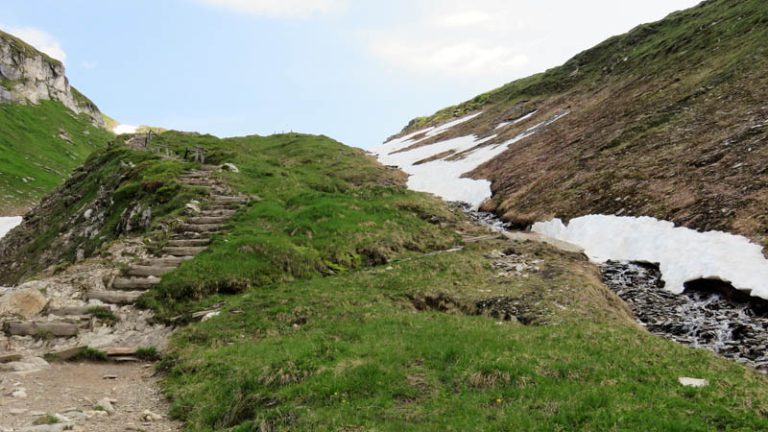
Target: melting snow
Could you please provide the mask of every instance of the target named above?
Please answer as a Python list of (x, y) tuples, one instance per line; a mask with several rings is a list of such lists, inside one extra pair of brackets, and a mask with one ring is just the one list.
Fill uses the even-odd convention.
[(683, 227), (676, 227), (673, 223), (648, 217), (637, 218), (600, 215), (591, 215), (571, 220), (567, 226), (559, 219), (535, 224), (532, 231), (583, 247), (592, 261), (605, 262), (611, 260), (659, 263), (666, 289), (677, 294), (683, 293), (685, 282), (701, 279), (716, 279), (730, 283), (737, 289), (748, 292), (753, 296), (768, 299), (768, 262), (763, 255), (761, 247), (744, 237), (717, 231), (703, 233)]
[(18, 225), (22, 222), (22, 217), (0, 217), (0, 239), (4, 237), (9, 231)]
[[(477, 147), (495, 139), (497, 135), (480, 139), (473, 135), (454, 138), (406, 151), (398, 152), (415, 144), (429, 137), (441, 134), (453, 127), (477, 117), (478, 113), (454, 121), (435, 128), (428, 128), (388, 142), (374, 150), (382, 164), (397, 166), (410, 175), (407, 187), (417, 191), (432, 193), (448, 201), (458, 201), (468, 203), (475, 209), (484, 201), (491, 197), (491, 183), (486, 180), (477, 180), (461, 177), (470, 171), (502, 154), (511, 145), (537, 132), (540, 128), (553, 123), (568, 113), (562, 114), (532, 127), (502, 144)], [(438, 160), (417, 164), (419, 162), (439, 155)], [(421, 134), (427, 134), (424, 138), (413, 140)]]
[(137, 126), (127, 125), (121, 124), (113, 128), (113, 132), (118, 135), (125, 134), (134, 134), (137, 132), (138, 128)]
[(514, 120), (500, 123), (496, 128), (496, 130), (512, 125), (517, 124), (529, 119), (534, 116), (537, 112), (538, 111), (533, 111), (521, 117)]

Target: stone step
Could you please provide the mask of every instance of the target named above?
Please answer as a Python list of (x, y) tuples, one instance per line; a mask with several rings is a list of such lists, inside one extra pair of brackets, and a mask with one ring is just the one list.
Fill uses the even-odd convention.
[(211, 237), (202, 237), (201, 238), (189, 239), (177, 239), (169, 240), (166, 247), (195, 247), (208, 246), (211, 242)]
[(235, 202), (208, 202), (203, 204), (203, 211), (231, 211), (239, 209), (243, 203)]
[(211, 180), (199, 179), (182, 179), (182, 183), (186, 185), (193, 186), (200, 186), (209, 187), (213, 186), (215, 182)]
[(198, 171), (211, 173), (210, 172), (218, 171), (221, 168), (217, 165), (203, 165)]
[(150, 266), (159, 266), (161, 267), (174, 266), (178, 267), (183, 263), (192, 259), (194, 257), (183, 257), (163, 256), (165, 257), (146, 259), (148, 260), (143, 261), (143, 265)]
[(116, 278), (111, 287), (112, 290), (123, 291), (144, 291), (160, 283), (160, 279), (156, 277), (147, 277), (145, 278)]
[(4, 327), (7, 334), (14, 336), (28, 336), (43, 337), (47, 336), (60, 337), (72, 337), (77, 335), (79, 330), (78, 325), (64, 321), (40, 322), (30, 321), (25, 322), (7, 322)]
[(94, 308), (91, 306), (77, 306), (73, 307), (64, 307), (47, 310), (49, 315), (62, 316), (73, 316), (86, 315)]
[(163, 250), (166, 254), (179, 257), (192, 257), (197, 255), (207, 249), (207, 247), (165, 247)]
[(189, 172), (184, 173), (179, 177), (182, 179), (206, 179), (211, 178), (211, 176), (210, 172), (191, 171)]
[(87, 295), (89, 299), (98, 300), (104, 303), (119, 305), (129, 305), (134, 303), (147, 291), (132, 291), (128, 292), (114, 291), (90, 291)]
[(125, 275), (132, 277), (160, 277), (176, 269), (179, 266), (153, 266), (137, 265), (129, 268)]
[(220, 224), (183, 224), (176, 228), (176, 231), (182, 233), (186, 232), (197, 233), (212, 233), (220, 231), (225, 226)]
[(189, 224), (199, 224), (203, 225), (210, 224), (221, 224), (225, 223), (231, 219), (231, 218), (224, 216), (217, 217), (190, 217), (185, 221)]
[(218, 203), (233, 203), (242, 204), (248, 202), (247, 198), (242, 197), (238, 196), (224, 195), (213, 195), (211, 198), (213, 202)]
[(222, 209), (220, 210), (205, 210), (201, 211), (198, 215), (200, 217), (231, 217), (235, 215), (237, 211), (233, 209)]

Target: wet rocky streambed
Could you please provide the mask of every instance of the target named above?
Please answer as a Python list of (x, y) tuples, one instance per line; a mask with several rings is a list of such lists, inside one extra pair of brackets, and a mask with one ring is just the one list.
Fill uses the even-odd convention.
[(684, 294), (677, 295), (665, 290), (658, 267), (644, 263), (608, 262), (600, 267), (604, 283), (630, 305), (638, 320), (652, 333), (698, 348), (710, 349), (720, 355), (752, 366), (768, 373), (768, 302), (737, 291), (727, 283), (713, 280), (701, 280), (688, 283)]
[[(768, 301), (753, 297), (734, 289), (730, 284), (715, 280), (701, 280), (689, 282), (684, 293), (679, 295), (666, 290), (658, 266), (642, 263), (610, 261), (600, 266), (603, 282), (630, 306), (639, 322), (652, 333), (696, 348), (709, 349), (722, 356), (751, 366), (768, 374)], [(510, 230), (509, 226), (492, 214), (473, 211), (466, 205), (460, 207), (473, 222), (485, 225), (496, 231)]]

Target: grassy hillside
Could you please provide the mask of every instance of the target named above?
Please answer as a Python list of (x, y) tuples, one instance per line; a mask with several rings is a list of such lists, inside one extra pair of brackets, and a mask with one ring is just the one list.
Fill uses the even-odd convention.
[(5, 216), (22, 214), (63, 182), (77, 166), (81, 165), (94, 150), (104, 147), (112, 136), (109, 132), (94, 126), (85, 115), (77, 116), (58, 102), (45, 101), (37, 105), (0, 104), (0, 216)]
[[(382, 167), (366, 154), (325, 137), (292, 134), (219, 140), (210, 136), (169, 132), (155, 137), (150, 147), (181, 156), (190, 147), (203, 147), (210, 163), (233, 162), (241, 171), (217, 173), (234, 189), (252, 197), (208, 250), (170, 274), (143, 301), (164, 319), (220, 304), (222, 315), (178, 330), (160, 367), (166, 374), (165, 388), (173, 403), (173, 413), (192, 431), (446, 430), (640, 430), (657, 431), (760, 430), (768, 427), (768, 379), (739, 365), (653, 337), (635, 324), (626, 306), (600, 283), (596, 270), (582, 257), (533, 243), (492, 240), (471, 244), (460, 250), (461, 236), (482, 233), (435, 198), (406, 190), (401, 172)], [(119, 232), (122, 211), (141, 203), (157, 209), (150, 230), (173, 224), (174, 217), (199, 190), (178, 187), (179, 174), (198, 165), (178, 159), (165, 159), (117, 144), (95, 153), (67, 184), (31, 214), (42, 222), (59, 214), (80, 226), (83, 209), (96, 204), (104, 222), (91, 244), (96, 251), (117, 234), (141, 236), (144, 231)], [(680, 386), (676, 379), (684, 376), (710, 379), (711, 386), (694, 390)], [(19, 242), (47, 241), (63, 224)], [(23, 253), (37, 256), (60, 246), (51, 246)], [(144, 239), (155, 247), (163, 244), (162, 236)], [(98, 198), (99, 183), (114, 193)]]
[[(533, 221), (556, 216), (568, 218), (594, 213), (653, 216), (702, 230), (716, 229), (738, 232), (768, 246), (765, 197), (768, 174), (764, 168), (768, 158), (765, 99), (768, 95), (768, 59), (765, 49), (768, 39), (768, 4), (758, 0), (708, 0), (694, 8), (673, 14), (660, 22), (643, 25), (580, 54), (563, 65), (538, 75), (517, 81), (430, 116), (414, 120), (404, 132), (435, 124), (471, 112), (482, 111), (482, 115), (442, 135), (440, 139), (472, 134), (486, 136), (499, 133), (488, 145), (507, 141), (533, 125), (564, 113), (568, 115), (539, 133), (513, 144), (505, 154), (471, 172), (471, 177), (492, 179), (494, 199), (484, 207), (523, 227)], [(537, 114), (529, 120), (498, 131), (495, 126), (535, 110)]]

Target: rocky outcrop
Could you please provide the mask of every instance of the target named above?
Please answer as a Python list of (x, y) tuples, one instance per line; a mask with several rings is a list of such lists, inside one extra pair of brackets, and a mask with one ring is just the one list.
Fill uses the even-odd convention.
[(105, 126), (102, 115), (97, 106), (70, 85), (65, 74), (65, 68), (62, 63), (38, 51), (19, 39), (0, 31), (0, 103), (29, 103), (36, 104), (42, 101), (51, 100), (60, 102), (75, 113), (86, 114), (96, 125)]

